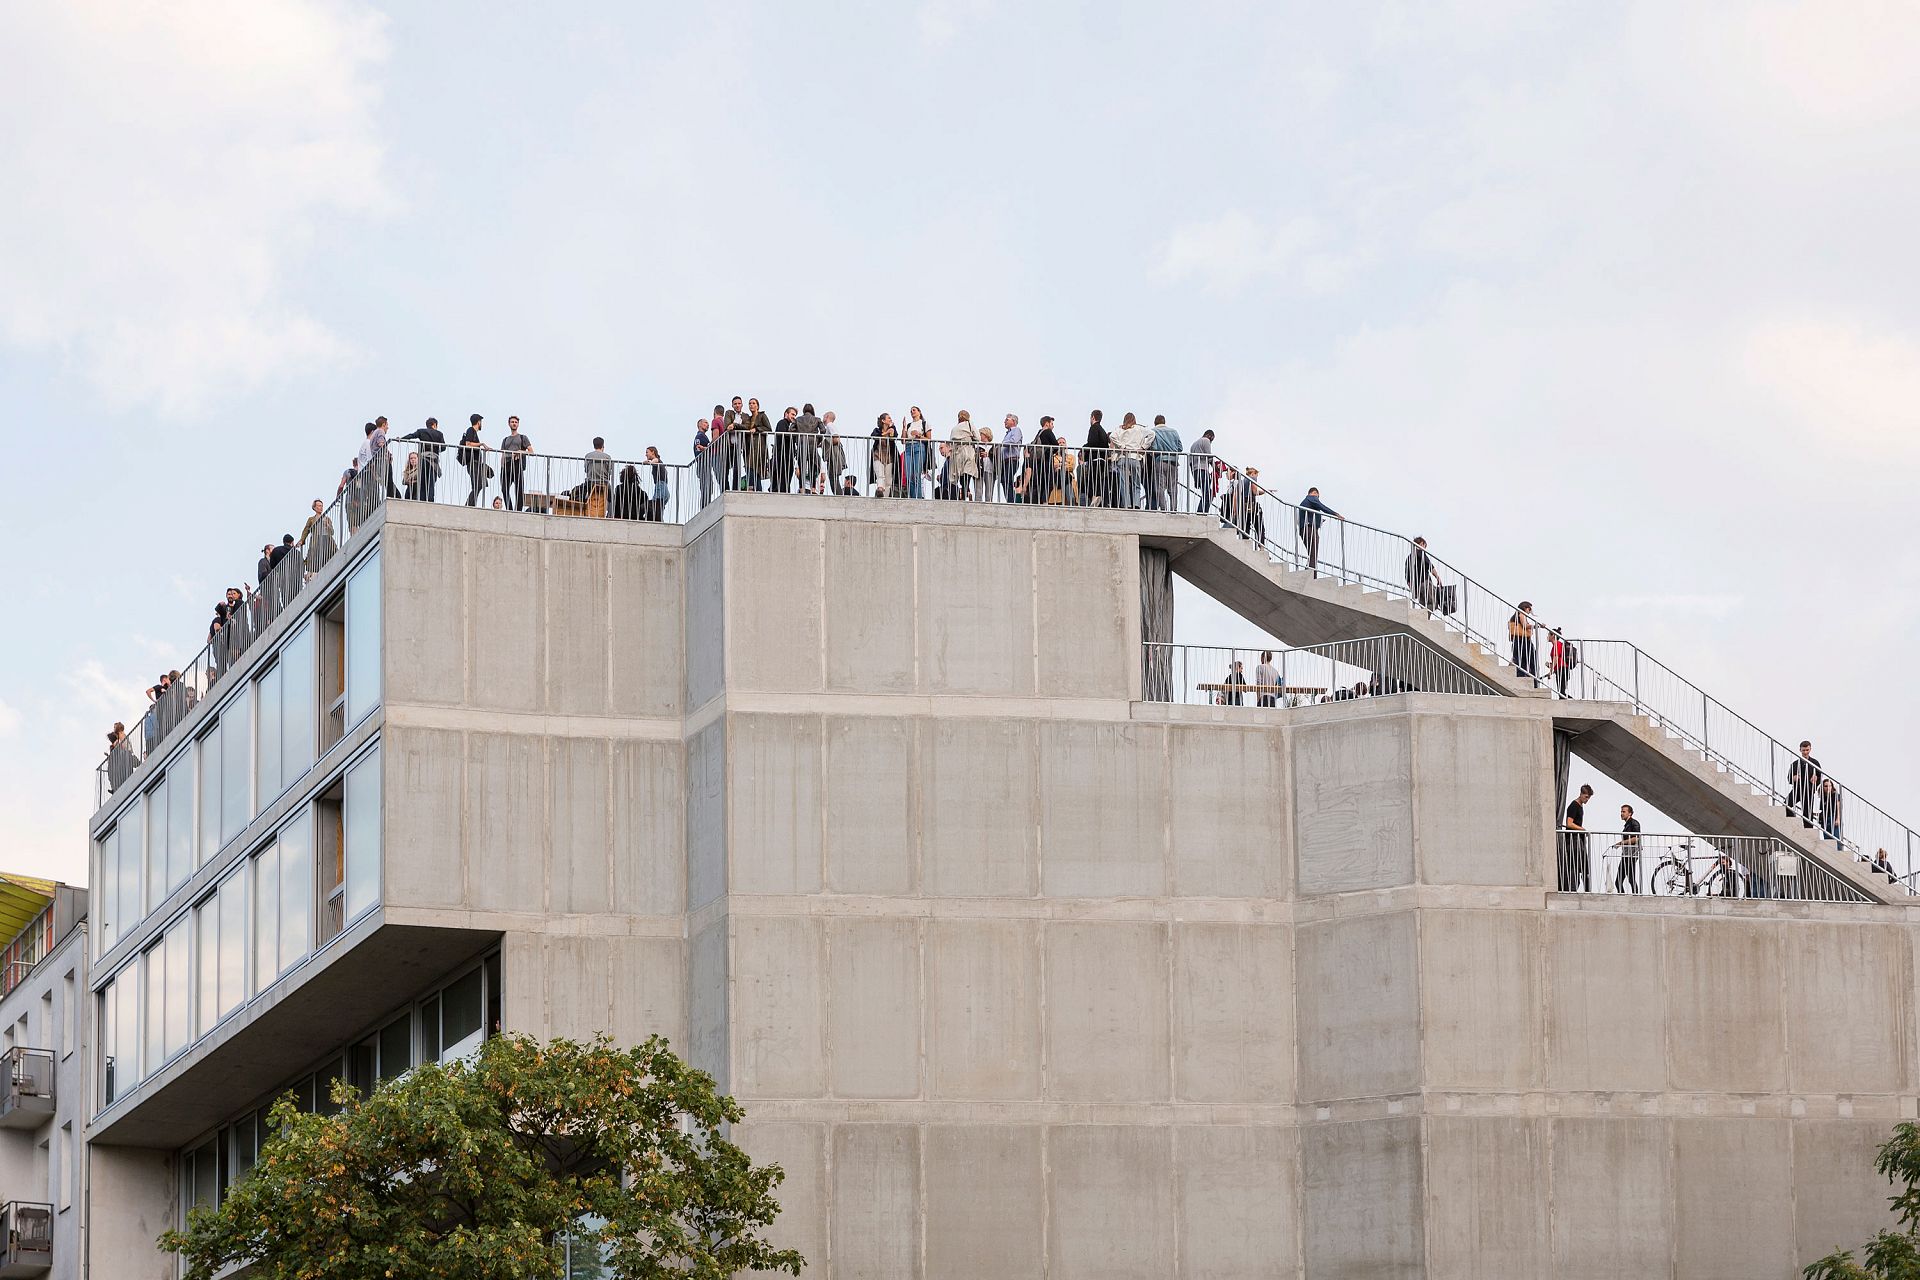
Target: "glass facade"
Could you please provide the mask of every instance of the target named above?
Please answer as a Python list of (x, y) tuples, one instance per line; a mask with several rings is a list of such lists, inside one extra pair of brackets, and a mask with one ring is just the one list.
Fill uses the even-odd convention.
[(378, 704), (381, 695), (380, 586), (380, 562), (377, 554), (356, 569), (349, 580), (346, 595), (346, 722), (349, 727), (356, 724)]

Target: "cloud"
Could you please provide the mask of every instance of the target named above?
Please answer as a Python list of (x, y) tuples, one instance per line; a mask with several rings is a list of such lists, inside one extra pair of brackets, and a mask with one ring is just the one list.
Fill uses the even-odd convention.
[(1747, 335), (1738, 360), (1751, 384), (1783, 412), (1782, 430), (1827, 444), (1878, 452), (1892, 450), (1910, 455), (1915, 449), (1914, 410), (1920, 403), (1920, 337), (1895, 330), (1877, 330), (1852, 320), (1795, 318), (1761, 324)]
[(383, 19), (345, 0), (207, 0), (201, 3), (125, 5), (108, 0), (72, 0), (58, 5), (9, 5), (0, 15), (0, 114), (23, 125), (0, 133), (0, 170), (9, 176), (0, 210), (0, 343), (61, 357), (118, 407), (150, 403), (175, 416), (282, 374), (338, 363), (350, 345), (286, 295), (286, 281), (332, 216), (377, 214), (392, 203), (384, 191), (373, 76), (387, 55)]
[(1155, 275), (1164, 282), (1179, 283), (1194, 280), (1209, 290), (1232, 293), (1261, 278), (1284, 280), (1310, 293), (1324, 293), (1339, 287), (1366, 258), (1362, 252), (1336, 249), (1318, 220), (1299, 214), (1267, 227), (1242, 210), (1231, 210), (1214, 219), (1190, 223), (1176, 229), (1165, 244)]
[(0, 701), (0, 737), (7, 737), (12, 735), (19, 727), (21, 720), (19, 711), (4, 701)]
[(104, 725), (117, 720), (129, 723), (141, 713), (146, 701), (143, 690), (111, 677), (98, 659), (85, 659), (74, 667), (62, 673), (60, 679), (67, 692), (67, 706), (94, 714)]

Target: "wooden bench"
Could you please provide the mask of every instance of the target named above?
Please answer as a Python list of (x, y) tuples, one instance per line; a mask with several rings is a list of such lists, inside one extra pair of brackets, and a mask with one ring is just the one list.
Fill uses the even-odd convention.
[(566, 493), (552, 494), (529, 492), (524, 495), (526, 509), (534, 513), (597, 518), (606, 518), (608, 506), (608, 491), (605, 486), (593, 485), (584, 501)]

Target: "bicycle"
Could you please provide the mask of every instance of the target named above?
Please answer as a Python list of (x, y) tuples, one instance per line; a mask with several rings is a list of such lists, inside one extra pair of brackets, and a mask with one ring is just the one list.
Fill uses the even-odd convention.
[(1745, 896), (1742, 870), (1726, 853), (1717, 853), (1712, 869), (1697, 879), (1693, 872), (1693, 841), (1685, 840), (1677, 848), (1668, 847), (1663, 851), (1661, 860), (1649, 878), (1650, 890), (1657, 895), (1684, 896), (1717, 896), (1736, 897)]

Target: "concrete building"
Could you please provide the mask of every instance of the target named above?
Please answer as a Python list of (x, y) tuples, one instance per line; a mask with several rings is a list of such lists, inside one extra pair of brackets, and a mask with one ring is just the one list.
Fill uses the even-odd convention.
[[(1283, 570), (1204, 518), (1163, 513), (729, 494), (684, 525), (559, 518), (394, 502), (375, 512), (96, 814), (92, 991), (103, 1048), (90, 1121), (93, 1275), (158, 1280), (176, 1271), (151, 1241), (252, 1166), (264, 1102), (288, 1086), (320, 1106), (334, 1077), (368, 1086), (425, 1059), (461, 1055), (495, 1026), (547, 1036), (663, 1034), (746, 1105), (745, 1146), (787, 1169), (776, 1238), (802, 1249), (817, 1277), (1780, 1277), (1887, 1220), (1871, 1152), (1920, 1095), (1914, 909), (1841, 858), (1828, 867), (1855, 902), (1612, 898), (1554, 890), (1555, 731), (1591, 736), (1602, 765), (1714, 834), (1771, 834), (1818, 860), (1830, 853), (1616, 704), (1544, 697), (1401, 602)], [(1415, 692), (1298, 708), (1184, 706), (1143, 696), (1144, 601), (1177, 572), (1291, 642), (1396, 631), (1485, 681), (1492, 697)]]
[(0, 1148), (0, 1276), (78, 1277), (84, 1273), (87, 1203), (85, 1134), (92, 1062), (86, 946), (87, 893), (79, 888), (24, 876), (0, 875), (0, 932), (9, 937), (0, 958)]

